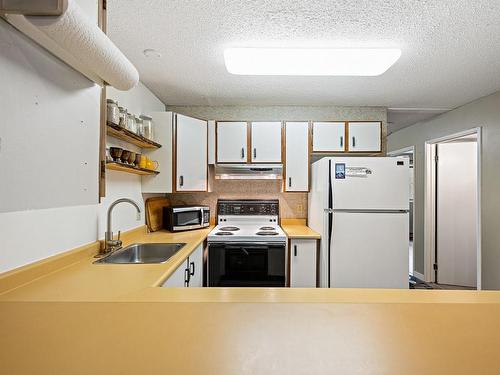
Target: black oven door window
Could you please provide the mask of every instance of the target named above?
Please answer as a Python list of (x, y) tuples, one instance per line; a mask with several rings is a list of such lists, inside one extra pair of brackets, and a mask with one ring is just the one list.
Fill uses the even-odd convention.
[(244, 287), (246, 286), (251, 287), (255, 286), (280, 287), (285, 286), (285, 244), (280, 244), (270, 245), (266, 244), (262, 245), (250, 244), (209, 244), (209, 286), (228, 287)]

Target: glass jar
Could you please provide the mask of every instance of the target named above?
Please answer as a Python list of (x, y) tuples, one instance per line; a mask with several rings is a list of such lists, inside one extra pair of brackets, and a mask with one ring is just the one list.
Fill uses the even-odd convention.
[(135, 121), (135, 116), (127, 112), (127, 124), (126, 129), (132, 132), (136, 133), (137, 129)]
[(145, 115), (140, 115), (141, 120), (142, 118), (143, 124), (143, 133), (142, 135), (146, 138), (151, 139), (149, 140), (154, 140), (153, 136), (153, 128), (152, 117)]
[(143, 136), (143, 120), (141, 118), (135, 117), (136, 124), (137, 128), (137, 134), (141, 136)]
[(107, 121), (116, 125), (119, 125), (119, 112), (118, 105), (117, 101), (116, 101), (112, 99), (107, 99)]
[(126, 128), (127, 124), (127, 111), (126, 109), (122, 107), (118, 107), (119, 111), (119, 126), (123, 128)]

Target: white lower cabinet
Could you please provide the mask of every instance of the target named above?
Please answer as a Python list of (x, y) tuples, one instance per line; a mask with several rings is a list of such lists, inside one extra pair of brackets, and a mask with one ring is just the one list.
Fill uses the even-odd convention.
[(188, 280), (189, 266), (188, 259), (186, 259), (175, 271), (162, 285), (162, 287), (188, 287)]
[(312, 288), (316, 287), (317, 273), (317, 241), (314, 239), (292, 239), (290, 242), (290, 287), (308, 288)]
[(162, 287), (203, 287), (203, 244), (200, 244), (196, 249), (175, 271), (162, 285)]
[(190, 273), (188, 287), (203, 287), (203, 244), (200, 244), (194, 252), (190, 255), (188, 259), (189, 265), (189, 271)]

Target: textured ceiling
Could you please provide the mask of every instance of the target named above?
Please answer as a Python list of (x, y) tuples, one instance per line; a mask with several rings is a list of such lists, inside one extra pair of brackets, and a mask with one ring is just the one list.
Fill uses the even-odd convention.
[[(178, 0), (108, 0), (108, 32), (111, 38), (138, 68), (142, 81), (166, 103), (176, 105), (360, 105), (408, 108), (452, 108), (500, 89), (500, 0), (339, 0), (335, 1), (279, 0), (232, 1), (210, 0), (201, 1)], [(231, 46), (328, 47), (397, 47), (402, 49), (402, 58), (384, 74), (378, 77), (255, 77), (230, 75), (225, 68), (223, 58), (224, 49)], [(158, 59), (144, 57), (143, 49), (153, 48), (163, 55)]]

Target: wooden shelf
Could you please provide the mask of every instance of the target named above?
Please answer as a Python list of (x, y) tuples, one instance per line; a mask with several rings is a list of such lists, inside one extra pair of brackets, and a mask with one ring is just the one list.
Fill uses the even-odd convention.
[(157, 143), (142, 136), (136, 134), (113, 123), (108, 122), (106, 127), (107, 131), (107, 135), (111, 136), (135, 145), (141, 148), (156, 149), (161, 148), (161, 145)]
[(139, 175), (156, 175), (160, 173), (161, 172), (157, 171), (146, 169), (135, 167), (125, 164), (114, 162), (107, 162), (106, 164), (106, 168), (108, 169), (120, 171)]

